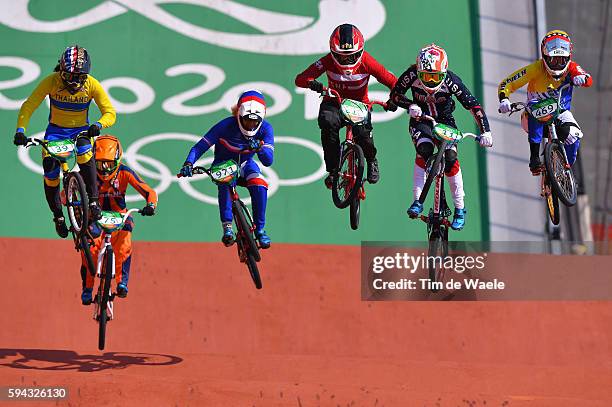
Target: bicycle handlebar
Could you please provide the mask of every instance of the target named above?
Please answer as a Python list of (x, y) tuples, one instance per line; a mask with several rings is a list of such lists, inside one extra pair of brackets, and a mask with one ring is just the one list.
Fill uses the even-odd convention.
[[(432, 116), (428, 115), (421, 115), (417, 120), (421, 119), (425, 119), (431, 121), (433, 126), (437, 126), (437, 122)], [(477, 135), (473, 133), (465, 132), (460, 133), (465, 137), (471, 137), (475, 139), (476, 141), (480, 141), (481, 137), (480, 135)]]
[[(338, 91), (332, 88), (324, 87), (322, 91), (322, 92), (319, 93), (323, 96), (327, 96), (338, 99), (338, 103), (340, 104), (345, 99), (340, 96)], [(361, 102), (365, 104), (371, 108), (372, 108), (373, 105), (378, 105), (382, 107), (383, 107), (383, 109), (387, 110), (387, 104), (386, 102), (378, 101), (374, 100), (376, 101), (363, 102)]]
[[(199, 166), (196, 166), (192, 168), (194, 176), (195, 175), (197, 175), (206, 174), (210, 176), (210, 172), (207, 168)], [(177, 173), (179, 174), (176, 174), (177, 178), (182, 178), (184, 177), (181, 173)]]

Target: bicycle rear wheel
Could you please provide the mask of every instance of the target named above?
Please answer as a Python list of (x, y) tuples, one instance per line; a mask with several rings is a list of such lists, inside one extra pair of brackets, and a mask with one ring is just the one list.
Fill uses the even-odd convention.
[(249, 272), (257, 290), (262, 288), (262, 284), (260, 274), (258, 269), (257, 262), (253, 257), (251, 254), (247, 254), (247, 261), (246, 261)]
[(350, 221), (351, 227), (353, 230), (357, 230), (359, 226), (360, 216), (360, 201), (359, 197), (357, 197), (351, 201), (350, 206)]
[(435, 293), (439, 291), (440, 287), (439, 284), (443, 284), (444, 280), (445, 272), (444, 262), (447, 255), (448, 257), (448, 231), (446, 227), (440, 225), (439, 230), (432, 230), (429, 239), (428, 256), (427, 260), (428, 264), (431, 291)]
[(95, 266), (91, 252), (88, 239), (86, 233), (81, 233), (79, 236), (79, 244), (80, 250), (82, 250), (90, 273), (93, 277), (95, 274), (96, 266)]
[(557, 196), (554, 190), (551, 190), (549, 194), (546, 196), (547, 208), (548, 213), (551, 221), (554, 225), (558, 225), (560, 221), (559, 205), (559, 201)]
[(99, 316), (98, 320), (99, 324), (99, 339), (98, 346), (99, 350), (104, 350), (105, 345), (106, 327), (108, 319), (107, 310), (107, 306), (110, 296), (112, 277), (112, 269), (114, 260), (115, 259), (111, 248), (105, 252), (102, 264), (102, 273), (98, 293), (99, 301)]
[(75, 172), (65, 173), (64, 186), (66, 193), (66, 202), (70, 224), (75, 233), (79, 234), (84, 233), (89, 225), (89, 206), (88, 197), (84, 181), (79, 173)]
[(577, 189), (575, 180), (572, 169), (567, 164), (562, 144), (556, 142), (546, 144), (544, 152), (544, 158), (547, 175), (553, 190), (558, 198), (562, 202), (569, 207), (575, 205), (577, 200)]
[(341, 209), (345, 208), (350, 205), (357, 195), (358, 192), (363, 183), (363, 176), (365, 163), (365, 159), (363, 151), (360, 146), (352, 143), (345, 143), (340, 162), (338, 174), (333, 178), (332, 189), (332, 198), (335, 206)]
[(247, 207), (242, 201), (237, 200), (232, 203), (232, 210), (238, 231), (238, 239), (242, 240), (244, 248), (247, 254), (251, 254), (255, 261), (259, 262), (261, 258), (256, 242), (253, 236), (253, 222)]

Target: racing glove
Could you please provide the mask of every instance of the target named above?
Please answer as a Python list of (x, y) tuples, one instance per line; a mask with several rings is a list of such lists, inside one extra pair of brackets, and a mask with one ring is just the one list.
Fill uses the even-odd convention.
[(184, 177), (192, 177), (193, 175), (193, 164), (190, 162), (186, 161), (180, 171), (180, 174)]
[(511, 110), (511, 104), (508, 98), (505, 98), (500, 101), (499, 110), (499, 112), (504, 114), (510, 112)]
[(100, 131), (101, 127), (102, 127), (100, 123), (97, 122), (91, 125), (90, 125), (87, 131), (88, 135), (88, 137), (92, 138), (96, 137), (100, 135)]
[(482, 133), (479, 139), (479, 142), (480, 146), (485, 147), (492, 147), (493, 143), (491, 132), (485, 132), (483, 133)]
[(388, 111), (394, 112), (397, 111), (397, 106), (390, 98), (388, 101), (387, 99), (385, 110)]
[(140, 212), (142, 216), (151, 216), (155, 215), (155, 204), (152, 203), (148, 203)]
[(309, 88), (310, 89), (318, 93), (322, 93), (324, 88), (324, 85), (320, 82), (315, 80), (311, 80), (308, 84)]
[(263, 141), (254, 138), (250, 138), (249, 140), (249, 144), (248, 149), (253, 152), (256, 152), (260, 151), (263, 145)]
[(415, 119), (421, 116), (422, 116), (422, 109), (416, 104), (411, 104), (409, 107), (409, 114), (411, 118), (415, 118)]
[(583, 74), (584, 75), (578, 75), (572, 78), (572, 81), (575, 86), (582, 86), (586, 83), (587, 77), (587, 76)]
[(23, 131), (18, 130), (15, 134), (14, 137), (14, 144), (17, 146), (24, 145), (24, 147), (27, 143), (27, 139)]

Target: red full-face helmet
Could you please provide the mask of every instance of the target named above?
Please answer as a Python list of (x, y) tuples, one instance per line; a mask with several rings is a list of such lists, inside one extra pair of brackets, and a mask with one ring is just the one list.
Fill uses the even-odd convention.
[(330, 38), (330, 51), (334, 61), (338, 68), (342, 70), (345, 74), (350, 75), (358, 68), (361, 63), (364, 47), (364, 37), (357, 27), (351, 24), (343, 24), (335, 28)]

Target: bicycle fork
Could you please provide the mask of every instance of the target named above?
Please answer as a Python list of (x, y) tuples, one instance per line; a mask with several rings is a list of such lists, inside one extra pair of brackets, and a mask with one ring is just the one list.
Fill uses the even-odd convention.
[[(105, 238), (105, 243), (103, 247), (98, 256), (96, 276), (102, 282), (102, 264), (104, 260), (104, 255), (108, 250), (108, 255), (111, 259), (111, 282), (115, 280), (115, 268), (114, 253), (111, 246), (110, 241), (110, 235), (106, 233)], [(110, 320), (114, 319), (113, 299), (114, 295), (112, 295), (110, 291), (110, 287), (108, 287), (109, 293), (109, 298), (106, 305), (106, 309), (108, 318)], [(99, 313), (99, 301), (96, 301), (95, 304), (93, 319), (97, 320)], [(97, 296), (104, 295), (99, 289)]]

